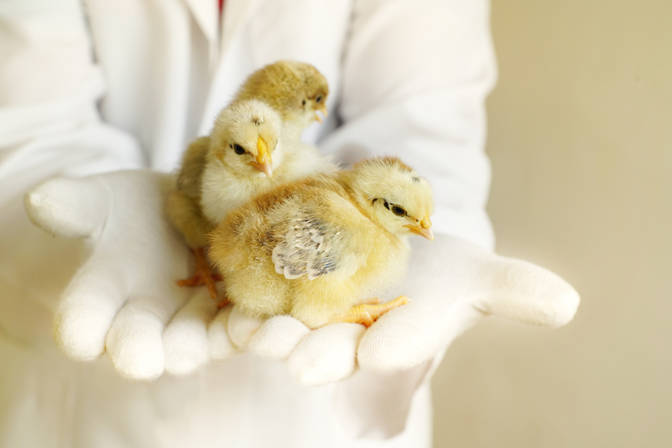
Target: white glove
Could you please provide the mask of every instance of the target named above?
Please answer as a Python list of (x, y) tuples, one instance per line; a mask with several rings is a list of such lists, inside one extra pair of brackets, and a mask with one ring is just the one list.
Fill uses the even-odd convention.
[(190, 255), (180, 238), (163, 217), (163, 199), (170, 176), (140, 171), (125, 171), (79, 179), (54, 179), (38, 187), (26, 196), (26, 207), (34, 223), (59, 236), (87, 238), (92, 254), (75, 276), (63, 296), (55, 317), (56, 338), (65, 352), (79, 360), (94, 359), (106, 350), (120, 374), (135, 378), (155, 378), (165, 370), (183, 375), (213, 359), (224, 359), (239, 350), (249, 350), (261, 355), (287, 360), (290, 371), (304, 384), (321, 384), (351, 377), (335, 386), (335, 403), (349, 432), (359, 435), (388, 437), (402, 430), (414, 391), (429, 377), (448, 344), (487, 313), (542, 325), (559, 326), (571, 321), (580, 300), (573, 288), (551, 272), (522, 261), (500, 257), (464, 241), (441, 235), (433, 241), (414, 240), (409, 275), (386, 299), (403, 293), (411, 298), (411, 303), (387, 313), (368, 330), (358, 324), (336, 324), (312, 331), (290, 316), (279, 316), (263, 321), (245, 316), (230, 306), (218, 312), (204, 289), (178, 288), (174, 280), (189, 275)]
[(334, 398), (339, 417), (349, 433), (362, 437), (388, 438), (403, 430), (412, 399), (418, 387), (429, 378), (440, 361), (445, 349), (454, 339), (484, 316), (492, 314), (528, 323), (556, 327), (571, 322), (579, 303), (579, 297), (575, 290), (557, 275), (527, 262), (498, 256), (467, 242), (440, 234), (434, 241), (414, 239), (408, 277), (388, 295), (387, 299), (403, 294), (410, 298), (411, 302), (384, 315), (368, 330), (357, 324), (334, 324), (311, 332), (298, 321), (288, 316), (277, 316), (263, 322), (246, 317), (234, 310), (223, 310), (210, 325), (211, 343), (211, 352), (214, 356), (230, 354), (230, 342), (221, 336), (226, 327), (234, 344), (265, 356), (288, 359), (289, 369), (303, 383), (316, 385), (351, 377), (336, 386)]
[[(186, 277), (190, 269), (190, 254), (182, 241), (163, 217), (163, 197), (171, 177), (145, 171), (122, 171), (76, 179), (59, 178), (48, 181), (29, 192), (25, 198), (26, 210), (34, 223), (56, 236), (86, 239), (91, 255), (74, 276), (65, 291), (55, 312), (55, 337), (65, 353), (77, 360), (93, 360), (106, 350), (116, 369), (124, 376), (140, 379), (152, 379), (163, 373), (167, 360), (163, 346), (163, 332), (165, 324), (195, 290), (176, 287), (175, 279)], [(208, 347), (204, 345), (200, 353), (207, 359)], [(216, 310), (213, 302), (211, 310), (213, 315)]]

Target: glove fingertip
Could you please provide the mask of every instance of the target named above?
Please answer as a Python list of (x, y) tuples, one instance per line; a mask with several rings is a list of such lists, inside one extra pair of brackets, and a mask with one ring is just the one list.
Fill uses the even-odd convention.
[(580, 294), (570, 285), (563, 281), (565, 288), (558, 293), (554, 300), (550, 301), (549, 305), (545, 310), (545, 315), (539, 316), (538, 323), (552, 327), (561, 327), (572, 321), (576, 314), (580, 303)]
[(106, 197), (99, 184), (85, 179), (56, 178), (43, 183), (24, 195), (24, 207), (29, 218), (34, 224), (51, 234), (71, 238), (76, 238), (90, 236), (101, 226), (106, 216), (105, 201)]
[(306, 325), (294, 318), (286, 315), (276, 316), (266, 321), (255, 333), (250, 340), (248, 347), (250, 351), (258, 355), (278, 359), (282, 359), (287, 358), (298, 343), (310, 330)]
[(401, 315), (389, 320), (382, 320), (370, 328), (364, 335), (358, 347), (357, 354), (358, 363), (363, 370), (382, 372), (390, 372), (408, 369), (417, 365), (432, 357), (439, 348), (439, 328), (435, 331), (425, 328), (419, 328), (414, 320), (405, 319), (406, 316)]
[(415, 364), (413, 352), (406, 349), (410, 341), (406, 340), (401, 341), (394, 337), (390, 337), (385, 334), (381, 334), (373, 329), (370, 329), (364, 336), (361, 341), (357, 351), (357, 359), (361, 369), (365, 370), (386, 372), (400, 370), (411, 367)]
[(207, 362), (209, 356), (208, 349), (208, 337), (205, 325), (195, 322), (184, 321), (170, 324), (163, 333), (163, 342), (165, 354), (165, 367), (167, 372), (176, 375), (185, 375), (193, 372), (199, 367)]
[(357, 344), (365, 330), (362, 325), (343, 323), (328, 325), (312, 332), (303, 338), (289, 357), (288, 366), (291, 374), (301, 383), (305, 385), (319, 385), (340, 380), (349, 376), (354, 372), (357, 366), (356, 361)]
[(225, 359), (233, 355), (237, 351), (230, 339), (228, 332), (228, 322), (232, 307), (228, 306), (219, 312), (209, 325), (207, 331), (210, 358), (217, 360)]
[(91, 361), (97, 358), (104, 352), (105, 340), (105, 332), (100, 328), (109, 328), (109, 322), (101, 316), (94, 313), (78, 312), (69, 312), (73, 310), (66, 310), (55, 313), (53, 326), (54, 336), (58, 345), (67, 356), (78, 361)]
[(231, 341), (237, 348), (245, 348), (253, 335), (261, 325), (263, 321), (259, 318), (247, 315), (238, 308), (234, 306), (228, 320), (228, 333)]
[(492, 263), (490, 268), (492, 272), (489, 292), (485, 294), (473, 305), (478, 309), (486, 313), (508, 318), (527, 323), (552, 327), (559, 327), (567, 324), (575, 317), (580, 301), (580, 297), (577, 291), (566, 281), (556, 274), (546, 269), (521, 260), (507, 259), (500, 259), (498, 263)]
[(127, 305), (126, 309), (122, 309), (116, 318), (106, 337), (106, 350), (118, 372), (126, 378), (138, 380), (152, 380), (157, 378), (164, 372), (165, 362), (162, 334), (163, 322), (150, 312), (140, 312)]
[(444, 308), (440, 316), (431, 315), (431, 308), (415, 302), (384, 315), (364, 334), (358, 348), (358, 360), (360, 367), (364, 370), (387, 372), (404, 370), (415, 367), (434, 357), (439, 351), (452, 343), (454, 339), (476, 323), (483, 315), (468, 302), (457, 301)]

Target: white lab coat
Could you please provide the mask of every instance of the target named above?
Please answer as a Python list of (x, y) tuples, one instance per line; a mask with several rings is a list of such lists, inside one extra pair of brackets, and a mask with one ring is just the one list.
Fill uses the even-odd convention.
[(484, 208), (489, 180), (488, 161), (483, 153), (485, 120), (483, 102), (494, 81), (494, 61), (489, 34), (488, 7), (485, 0), (388, 1), (378, 0), (226, 0), (220, 28), (216, 0), (9, 0), (0, 5), (0, 447), (177, 447), (196, 446), (259, 447), (423, 447), (431, 444), (431, 416), (429, 386), (420, 386), (400, 434), (389, 440), (354, 440), (342, 430), (331, 410), (331, 386), (313, 388), (297, 385), (282, 362), (262, 360), (245, 355), (210, 365), (187, 377), (164, 376), (155, 382), (133, 382), (120, 378), (105, 358), (82, 364), (65, 358), (51, 338), (51, 318), (57, 298), (84, 255), (81, 245), (48, 236), (28, 222), (21, 201), (26, 189), (53, 175), (89, 173), (142, 166), (166, 172), (175, 168), (186, 145), (193, 138), (208, 132), (218, 110), (226, 104), (247, 74), (265, 64), (284, 57), (314, 63), (330, 83), (329, 120), (309, 129), (303, 136), (345, 163), (376, 154), (397, 154), (432, 181), (436, 198), (435, 228), (489, 247), (493, 241)]

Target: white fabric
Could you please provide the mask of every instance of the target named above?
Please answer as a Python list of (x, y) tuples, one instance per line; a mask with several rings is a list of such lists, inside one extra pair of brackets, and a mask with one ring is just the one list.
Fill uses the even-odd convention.
[[(129, 447), (227, 446), (246, 447), (421, 447), (431, 445), (431, 414), (427, 381), (445, 346), (486, 312), (556, 326), (571, 320), (579, 300), (574, 290), (553, 274), (523, 262), (502, 259), (474, 246), (492, 247), (492, 238), (484, 208), (488, 182), (488, 163), (482, 151), (484, 135), (483, 100), (495, 77), (485, 1), (399, 1), (227, 0), (222, 28), (218, 30), (215, 0), (85, 0), (15, 0), (0, 4), (0, 287), (0, 446)], [(347, 163), (375, 154), (397, 154), (433, 182), (437, 205), (434, 228), (443, 235), (431, 244), (415, 243), (413, 268), (403, 291), (414, 301), (386, 316), (366, 332), (357, 325), (338, 325), (311, 332), (289, 317), (278, 317), (262, 323), (227, 308), (219, 312), (201, 291), (176, 288), (173, 281), (189, 272), (190, 257), (178, 237), (166, 223), (161, 210), (167, 177), (146, 171), (118, 172), (83, 178), (58, 178), (33, 188), (49, 177), (144, 167), (162, 171), (173, 170), (188, 140), (209, 131), (213, 118), (249, 72), (280, 57), (311, 61), (327, 76), (331, 89), (328, 122), (310, 128), (304, 137)], [(305, 386), (341, 379), (354, 372), (349, 378), (322, 386)]]

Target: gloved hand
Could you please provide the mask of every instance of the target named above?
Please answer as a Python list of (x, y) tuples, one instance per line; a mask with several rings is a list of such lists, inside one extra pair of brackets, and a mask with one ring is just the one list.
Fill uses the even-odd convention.
[[(234, 309), (223, 309), (210, 326), (212, 353), (216, 358), (231, 352), (226, 345), (232, 342), (237, 347), (245, 347), (262, 355), (281, 358), (289, 356), (290, 367), (303, 383), (319, 384), (340, 379), (351, 374), (355, 366), (355, 357), (360, 368), (385, 372), (402, 370), (419, 365), (431, 358), (482, 317), (490, 314), (534, 324), (556, 327), (566, 324), (573, 318), (580, 298), (570, 285), (553, 273), (527, 262), (495, 255), (468, 242), (445, 235), (438, 235), (434, 241), (414, 240), (409, 272), (406, 279), (390, 293), (388, 298), (403, 294), (410, 297), (410, 303), (386, 314), (367, 330), (357, 324), (333, 324), (311, 332), (297, 320), (287, 316), (278, 316), (264, 321), (247, 317)], [(218, 328), (226, 326), (230, 339), (221, 338)]]
[[(414, 238), (410, 266), (406, 279), (391, 291), (387, 299), (403, 294), (410, 298), (411, 302), (384, 315), (368, 330), (357, 324), (333, 324), (311, 332), (298, 321), (288, 316), (276, 316), (264, 322), (241, 315), (235, 310), (222, 310), (210, 325), (211, 351), (214, 357), (222, 357), (231, 352), (231, 343), (265, 356), (288, 359), (289, 368), (299, 380), (307, 384), (321, 384), (349, 377), (335, 388), (335, 404), (340, 410), (339, 415), (349, 433), (370, 437), (390, 437), (402, 430), (415, 391), (431, 374), (439, 362), (446, 347), (458, 336), (486, 315), (495, 315), (529, 323), (554, 327), (566, 324), (573, 318), (579, 303), (579, 296), (570, 285), (553, 273), (524, 261), (501, 257), (462, 240), (439, 234), (433, 242)], [(227, 329), (231, 339), (223, 337)], [(358, 368), (357, 374), (350, 376)]]
[[(190, 269), (191, 256), (181, 239), (163, 217), (163, 200), (171, 176), (142, 171), (122, 171), (76, 179), (56, 178), (35, 188), (25, 196), (26, 211), (34, 223), (56, 236), (86, 239), (91, 255), (74, 276), (61, 298), (54, 315), (55, 338), (67, 355), (78, 360), (92, 360), (106, 351), (119, 373), (130, 378), (147, 379), (158, 377), (172, 360), (163, 349), (163, 333), (165, 324), (195, 291), (177, 287), (174, 280), (186, 277)], [(208, 347), (204, 345), (200, 353), (207, 359)], [(216, 309), (212, 303), (211, 311), (214, 316)], [(191, 356), (197, 351), (192, 349)]]
[(76, 179), (54, 179), (40, 186), (26, 196), (26, 208), (34, 223), (59, 236), (87, 238), (92, 254), (65, 291), (55, 317), (56, 338), (66, 353), (77, 359), (85, 360), (97, 357), (106, 349), (119, 373), (135, 378), (154, 378), (163, 372), (188, 373), (212, 358), (222, 359), (241, 349), (276, 358), (288, 358), (289, 368), (302, 383), (319, 384), (346, 378), (359, 367), (361, 371), (339, 385), (342, 406), (350, 407), (354, 398), (359, 409), (380, 401), (366, 394), (384, 393), (388, 388), (373, 389), (366, 387), (372, 374), (403, 387), (395, 394), (400, 404), (405, 391), (407, 405), (418, 385), (427, 377), (450, 342), (484, 315), (492, 314), (543, 325), (560, 326), (572, 319), (579, 302), (577, 293), (558, 276), (526, 262), (499, 257), (466, 242), (442, 235), (432, 242), (414, 240), (409, 276), (388, 297), (406, 293), (412, 302), (385, 315), (368, 330), (357, 324), (336, 324), (312, 331), (292, 317), (279, 316), (263, 321), (246, 317), (230, 306), (215, 315), (216, 307), (203, 289), (176, 288), (174, 280), (188, 275), (190, 256), (183, 243), (163, 217), (163, 199), (170, 176), (140, 171), (128, 171)]

